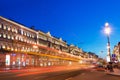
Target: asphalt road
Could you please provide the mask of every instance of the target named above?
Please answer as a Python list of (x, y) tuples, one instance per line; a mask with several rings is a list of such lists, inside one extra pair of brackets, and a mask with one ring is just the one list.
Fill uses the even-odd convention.
[(103, 71), (99, 71), (91, 69), (92, 70), (86, 70), (82, 72), (83, 73), (76, 76), (66, 79), (68, 80), (120, 80), (120, 76), (112, 75), (108, 74), (102, 70)]
[[(15, 71), (15, 70), (12, 71), (0, 72), (0, 80), (120, 80), (120, 77), (118, 76), (107, 75), (105, 72), (101, 71), (97, 71), (94, 69), (83, 69), (85, 70), (78, 69), (72, 70), (56, 71), (52, 72), (50, 70), (52, 70), (48, 68), (44, 70), (42, 71), (43, 70), (32, 69), (27, 71), (25, 70), (19, 70)], [(46, 72), (44, 73), (45, 70), (47, 70), (51, 72)]]
[[(77, 75), (83, 73), (81, 72), (85, 72), (82, 70), (69, 70), (65, 71), (59, 71), (55, 72), (41, 73), (32, 71), (32, 75), (31, 73), (30, 75), (31, 71), (29, 72), (18, 71), (16, 72), (17, 71), (13, 72), (1, 72), (0, 75), (0, 80), (64, 80), (70, 78), (68, 77), (73, 77)], [(28, 74), (26, 75), (21, 75), (23, 74)]]

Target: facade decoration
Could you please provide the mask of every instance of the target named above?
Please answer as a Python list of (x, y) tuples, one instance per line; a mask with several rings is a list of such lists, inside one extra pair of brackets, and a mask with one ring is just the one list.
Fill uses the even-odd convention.
[(74, 46), (67, 46), (69, 45), (65, 42), (67, 41), (62, 40), (62, 38), (59, 39), (54, 37), (49, 33), (51, 32), (45, 33), (41, 31), (38, 31), (28, 28), (25, 26), (13, 21), (0, 16), (0, 67), (3, 66), (10, 67), (17, 66), (21, 67), (32, 66), (41, 66), (41, 67), (45, 66), (62, 65), (67, 65), (72, 62), (73, 63), (80, 62), (78, 61), (86, 59), (89, 57), (84, 57), (84, 51), (81, 51), (83, 50), (79, 48)]

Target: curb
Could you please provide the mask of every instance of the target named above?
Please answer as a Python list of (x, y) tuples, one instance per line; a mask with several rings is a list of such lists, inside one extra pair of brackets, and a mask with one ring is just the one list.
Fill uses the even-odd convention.
[(112, 72), (113, 73), (107, 73), (105, 74), (116, 76), (120, 76), (120, 73), (116, 73)]

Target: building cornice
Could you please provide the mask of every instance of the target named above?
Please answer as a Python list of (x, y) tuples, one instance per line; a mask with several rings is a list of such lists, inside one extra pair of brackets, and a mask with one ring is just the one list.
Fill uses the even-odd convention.
[(18, 26), (24, 29), (26, 29), (35, 33), (37, 33), (37, 31), (31, 29), (18, 23), (8, 19), (1, 16), (0, 17), (0, 18), (6, 21)]

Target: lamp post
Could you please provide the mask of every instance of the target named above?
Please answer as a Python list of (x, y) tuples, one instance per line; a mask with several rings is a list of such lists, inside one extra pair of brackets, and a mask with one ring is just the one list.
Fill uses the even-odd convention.
[(111, 62), (111, 58), (110, 47), (110, 34), (111, 30), (109, 26), (109, 23), (105, 23), (105, 32), (107, 36), (107, 42), (108, 40), (107, 45), (107, 62)]

